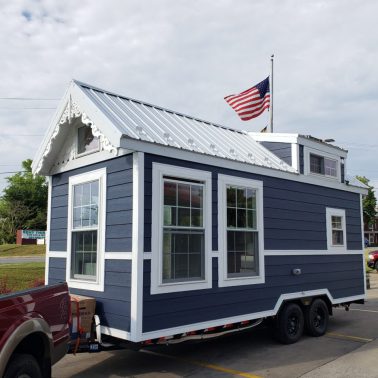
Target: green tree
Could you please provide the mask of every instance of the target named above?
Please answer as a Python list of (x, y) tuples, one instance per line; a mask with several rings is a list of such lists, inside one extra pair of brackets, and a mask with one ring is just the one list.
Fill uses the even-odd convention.
[(31, 229), (46, 230), (47, 206), (47, 193), (48, 191), (45, 177), (32, 174), (31, 166), (32, 160), (29, 159), (22, 162), (23, 171), (7, 178), (8, 183), (7, 187), (3, 190), (3, 195), (0, 201), (0, 242), (10, 243), (15, 241), (15, 233), (17, 229)]
[(374, 224), (375, 220), (376, 212), (377, 214), (376, 207), (377, 203), (374, 191), (374, 187), (372, 187), (369, 183), (369, 179), (368, 179), (364, 176), (357, 176), (358, 180), (362, 182), (364, 184), (368, 186), (368, 193), (363, 199), (363, 211), (364, 223), (370, 225)]

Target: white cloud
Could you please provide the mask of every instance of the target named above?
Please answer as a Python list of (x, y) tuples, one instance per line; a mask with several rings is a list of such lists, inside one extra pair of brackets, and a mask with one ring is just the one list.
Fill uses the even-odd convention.
[[(61, 98), (70, 80), (74, 78), (126, 95), (228, 126), (256, 131), (261, 129), (267, 121), (267, 114), (247, 123), (240, 122), (222, 98), (226, 95), (243, 90), (263, 79), (269, 74), (269, 57), (272, 52), (276, 53), (275, 68), (275, 131), (296, 132), (322, 137), (331, 137), (350, 151), (348, 167), (352, 174), (361, 174), (378, 181), (378, 173), (375, 167), (377, 147), (378, 74), (376, 67), (378, 56), (376, 19), (378, 3), (374, 1), (334, 0), (305, 2), (300, 0), (273, 1), (226, 0), (216, 1), (191, 1), (175, 0), (153, 1), (73, 1), (26, 0), (1, 3), (0, 44), (3, 56), (0, 62), (0, 97), (28, 97)], [(3, 107), (54, 107), (58, 102), (21, 102), (0, 100), (0, 144), (0, 165), (15, 163), (33, 156), (42, 137), (24, 137), (19, 135), (44, 133), (54, 110), (10, 110)], [(0, 174), (0, 190), (4, 183)], [(18, 168), (1, 166), (0, 171), (10, 168)]]

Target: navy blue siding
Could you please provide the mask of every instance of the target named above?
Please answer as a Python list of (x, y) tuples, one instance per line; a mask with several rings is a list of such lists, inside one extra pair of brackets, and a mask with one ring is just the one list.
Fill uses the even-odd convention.
[(50, 231), (50, 251), (67, 251), (68, 185), (69, 177), (82, 173), (105, 167), (107, 168), (107, 203), (106, 226), (106, 242), (105, 251), (114, 252), (131, 252), (132, 198), (132, 155), (128, 155), (59, 174), (53, 176), (52, 181), (51, 214)]
[[(70, 288), (70, 292), (72, 293), (96, 298), (96, 314), (98, 314), (102, 325), (130, 332), (130, 312), (131, 290), (131, 260), (105, 260), (105, 283), (104, 292), (82, 290)], [(50, 258), (49, 265), (49, 284), (60, 282), (66, 280), (66, 258)]]
[(347, 247), (351, 250), (360, 250), (362, 246), (360, 216), (360, 199), (359, 194), (303, 183), (216, 167), (145, 154), (145, 226), (144, 235), (145, 251), (151, 251), (151, 220), (152, 198), (152, 161), (208, 171), (212, 172), (212, 250), (218, 250), (217, 203), (217, 174), (225, 174), (254, 179), (263, 181), (264, 189), (264, 245), (267, 250), (327, 250), (326, 227), (326, 207), (346, 209)]
[(287, 163), (287, 164), (292, 165), (292, 154), (291, 145), (290, 143), (274, 142), (260, 142), (263, 146), (269, 150), (282, 160)]
[[(265, 256), (265, 284), (251, 285), (222, 288), (218, 288), (218, 270), (217, 259), (213, 257), (213, 269), (212, 273), (213, 285), (212, 289), (155, 295), (150, 295), (150, 281), (151, 261), (144, 260), (143, 320), (143, 332), (147, 332), (201, 322), (271, 310), (274, 308), (281, 294), (321, 289), (328, 289), (334, 299), (357, 295), (362, 295), (364, 291), (362, 255), (313, 255), (305, 256)], [(293, 268), (299, 268), (303, 271), (301, 276), (295, 276), (291, 273)]]

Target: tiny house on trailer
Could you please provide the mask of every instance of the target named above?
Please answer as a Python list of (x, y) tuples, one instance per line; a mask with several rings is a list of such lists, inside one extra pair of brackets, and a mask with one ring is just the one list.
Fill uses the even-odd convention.
[(324, 334), (332, 306), (364, 301), (365, 293), (361, 198), (366, 191), (364, 185), (346, 175), (347, 151), (313, 137), (294, 134), (258, 134), (235, 130), (119, 95), (73, 80), (59, 107), (33, 162), (33, 172), (47, 176), (49, 184), (46, 284), (66, 280), (71, 292), (96, 298), (102, 334), (133, 342), (174, 338), (212, 331), (220, 332), (233, 324), (238, 327), (257, 319), (274, 316), (277, 320), (278, 333), (282, 342), (294, 342), (301, 336), (304, 322), (311, 335)]

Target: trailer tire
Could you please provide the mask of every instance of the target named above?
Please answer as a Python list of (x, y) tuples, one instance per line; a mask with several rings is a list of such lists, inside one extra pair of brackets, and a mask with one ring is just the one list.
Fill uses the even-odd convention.
[(327, 305), (322, 299), (318, 298), (311, 303), (311, 305), (305, 308), (305, 325), (306, 333), (312, 336), (317, 337), (324, 335), (327, 331), (329, 319), (329, 313)]
[(36, 360), (32, 355), (28, 354), (15, 354), (11, 359), (8, 365), (7, 369), (5, 373), (4, 378), (16, 378), (20, 377), (25, 378), (42, 378), (41, 370)]
[(294, 303), (286, 303), (279, 312), (277, 316), (276, 327), (276, 335), (279, 341), (284, 344), (291, 344), (297, 342), (303, 334), (304, 324), (304, 317), (303, 312), (301, 308), (298, 304)]

